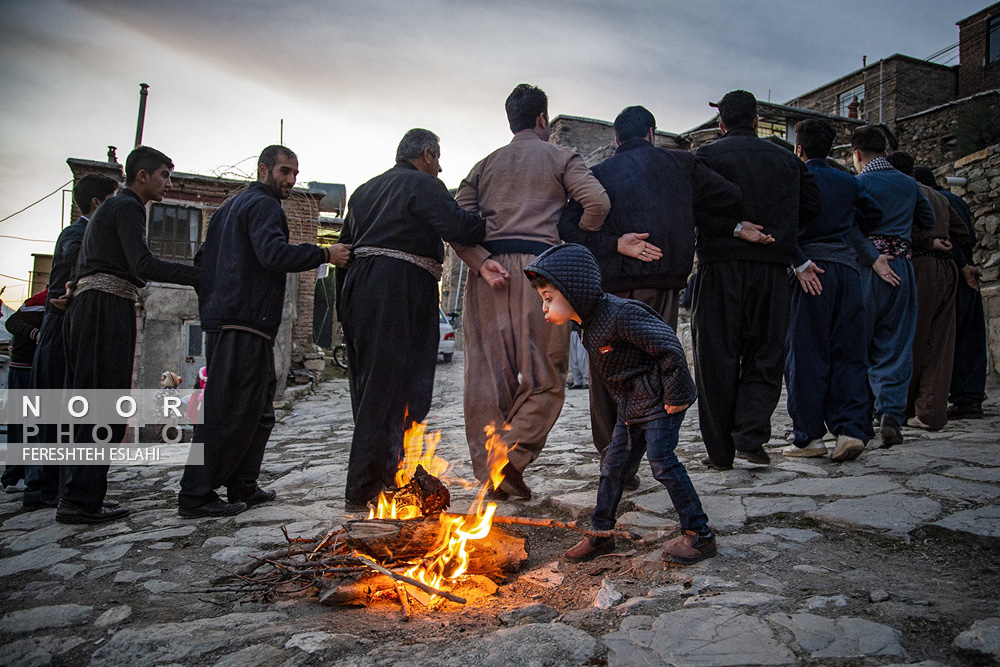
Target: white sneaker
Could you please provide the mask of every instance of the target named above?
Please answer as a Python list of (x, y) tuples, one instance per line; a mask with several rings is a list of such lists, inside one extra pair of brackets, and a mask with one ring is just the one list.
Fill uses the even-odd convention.
[(865, 449), (864, 443), (859, 439), (851, 437), (842, 434), (837, 436), (837, 443), (835, 449), (830, 455), (831, 460), (840, 462), (852, 460), (858, 457)]
[(804, 447), (799, 447), (795, 445), (788, 446), (782, 449), (782, 454), (787, 457), (826, 457), (828, 452), (826, 447), (821, 439), (816, 439), (811, 441)]
[(21, 479), (14, 485), (8, 485), (3, 487), (4, 492), (10, 494), (20, 493), (25, 491), (26, 487), (25, 481)]

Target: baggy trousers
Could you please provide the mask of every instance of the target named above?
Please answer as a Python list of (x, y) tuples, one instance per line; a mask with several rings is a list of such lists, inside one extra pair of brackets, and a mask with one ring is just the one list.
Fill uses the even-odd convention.
[(381, 256), (357, 257), (349, 267), (342, 294), (341, 315), (348, 352), (350, 389), (355, 424), (349, 461), (345, 498), (350, 502), (363, 503), (375, 498), (382, 489), (394, 487), (395, 473), (402, 458), (404, 432), (415, 422), (424, 421), (430, 408), (436, 364), (439, 330), (437, 281), (429, 272), (407, 261)]
[(791, 285), (786, 266), (773, 263), (738, 260), (703, 264), (696, 277), (692, 328), (695, 357), (695, 378), (699, 394), (698, 409), (700, 427), (709, 458), (716, 466), (731, 466), (737, 451), (755, 451), (770, 439), (770, 418), (779, 401), (785, 357), (785, 340), (788, 329)]
[[(64, 341), (70, 380), (68, 387), (74, 389), (114, 389), (128, 392), (131, 388), (136, 338), (136, 317), (135, 304), (127, 299), (92, 289), (75, 296), (68, 310), (64, 326)], [(107, 489), (107, 465), (62, 465), (60, 469), (60, 502), (89, 512), (100, 511)], [(94, 425), (84, 423), (74, 430), (75, 444), (94, 443)], [(109, 445), (120, 444), (125, 438), (126, 424), (111, 425), (111, 437)]]
[(918, 312), (913, 347), (913, 374), (908, 391), (906, 415), (915, 415), (932, 429), (941, 429), (947, 422), (947, 407), (953, 367), (955, 343), (955, 307), (958, 276), (956, 265), (952, 259), (922, 256), (912, 259), (918, 294)]
[[(592, 434), (595, 447), (603, 459), (606, 451), (612, 439), (617, 419), (617, 404), (595, 369), (591, 367), (590, 401)], [(624, 291), (614, 292), (616, 296), (640, 301), (656, 310), (668, 325), (676, 331), (679, 305), (678, 289), (659, 289), (643, 288)], [(636, 475), (641, 464), (641, 457), (627, 472), (629, 481)]]
[(237, 502), (254, 495), (268, 439), (275, 424), (273, 401), (276, 388), (273, 341), (259, 334), (244, 330), (225, 329), (206, 333), (206, 351), (207, 377), (203, 396), (202, 411), (204, 423), (195, 426), (194, 441), (204, 443), (204, 465), (187, 465), (182, 476), (178, 498), (180, 509), (192, 509), (218, 499), (217, 489), (225, 485), (229, 502)]
[(869, 408), (877, 417), (888, 416), (899, 424), (903, 424), (908, 388), (913, 373), (912, 350), (917, 318), (917, 289), (911, 260), (897, 257), (889, 261), (889, 267), (900, 277), (900, 285), (893, 286), (883, 280), (869, 267), (862, 267), (862, 284), (866, 314), (866, 339), (868, 343), (868, 381), (874, 405)]
[(792, 284), (790, 323), (787, 338), (788, 355), (785, 364), (788, 410), (793, 422), (794, 444), (803, 446), (829, 432), (868, 441), (868, 434), (866, 347), (861, 332), (865, 331), (865, 315), (860, 276), (856, 268), (829, 261), (822, 263), (822, 291), (820, 295), (808, 295), (796, 283)]
[(987, 351), (987, 338), (982, 297), (980, 292), (968, 286), (963, 279), (959, 279), (956, 296), (956, 336), (954, 360), (950, 390), (950, 402), (957, 406), (964, 407), (979, 405), (987, 398), (985, 392), (988, 360)]
[(463, 315), (465, 366), (464, 404), (466, 431), (474, 473), (482, 483), (489, 479), (488, 462), (484, 429), (492, 423), (499, 430), (507, 423), (511, 428), (502, 435), (508, 445), (517, 444), (508, 454), (510, 465), (522, 472), (542, 451), (550, 430), (559, 416), (565, 397), (565, 380), (568, 366), (569, 326), (558, 327), (545, 322), (541, 299), (522, 271), (536, 256), (529, 254), (502, 254), (492, 257), (511, 274), (505, 287), (493, 290), (478, 274), (470, 274), (466, 289)]
[[(31, 375), (31, 388), (47, 390), (64, 389), (67, 385), (67, 365), (64, 341), (64, 325), (66, 320), (65, 311), (56, 309), (47, 311), (44, 317), (34, 358)], [(26, 467), (25, 479), (26, 487), (24, 502), (49, 501), (58, 497), (59, 476), (59, 465), (31, 465)], [(40, 424), (38, 434), (33, 441), (44, 444), (55, 444), (58, 440), (58, 427), (54, 424)]]
[[(31, 369), (19, 367), (9, 366), (7, 377), (7, 385), (9, 390), (24, 390), (29, 389)], [(26, 478), (26, 465), (6, 465), (0, 480), (3, 486), (14, 486), (21, 480)], [(20, 424), (7, 424), (7, 443), (20, 445), (24, 443), (24, 426)]]

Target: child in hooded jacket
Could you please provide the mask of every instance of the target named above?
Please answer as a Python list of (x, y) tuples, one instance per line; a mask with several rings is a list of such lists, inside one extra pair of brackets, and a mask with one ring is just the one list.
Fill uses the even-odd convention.
[[(646, 452), (654, 478), (665, 486), (679, 516), (682, 534), (667, 543), (662, 558), (669, 564), (690, 565), (716, 555), (716, 541), (691, 480), (675, 453), (684, 414), (698, 396), (682, 348), (673, 330), (651, 308), (640, 302), (621, 298), (602, 292), (600, 270), (594, 256), (582, 245), (568, 243), (546, 250), (523, 270), (543, 299), (542, 309), (548, 322), (559, 325), (574, 321), (583, 327), (583, 342), (594, 367), (617, 402), (618, 416), (611, 442), (603, 460), (596, 505), (591, 517), (594, 530), (612, 530), (616, 523), (616, 512), (630, 470)], [(569, 562), (587, 561), (615, 549), (615, 537), (587, 537), (564, 554)]]

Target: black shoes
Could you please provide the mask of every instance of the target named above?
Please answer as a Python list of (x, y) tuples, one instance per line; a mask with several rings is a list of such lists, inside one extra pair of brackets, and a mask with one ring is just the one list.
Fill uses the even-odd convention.
[(215, 518), (231, 516), (238, 514), (247, 509), (247, 504), (244, 502), (236, 502), (232, 503), (224, 501), (220, 498), (216, 498), (215, 500), (197, 507), (191, 508), (178, 508), (178, 515), (183, 518)]
[(66, 524), (95, 524), (104, 523), (121, 519), (129, 515), (129, 510), (121, 507), (112, 507), (102, 506), (97, 512), (89, 512), (82, 509), (64, 503), (60, 503), (56, 512), (56, 522)]
[(276, 497), (276, 490), (265, 490), (257, 486), (253, 494), (248, 497), (236, 498), (231, 495), (229, 495), (229, 503), (236, 503), (240, 502), (245, 503), (247, 507), (250, 507), (274, 500)]
[(770, 465), (771, 461), (769, 456), (761, 446), (760, 448), (750, 451), (743, 451), (737, 450), (735, 453), (735, 457), (753, 464), (764, 465)]
[(967, 405), (963, 406), (957, 405), (952, 405), (948, 407), (946, 415), (949, 420), (970, 419), (982, 419), (985, 415), (981, 403), (979, 404)]
[(509, 462), (504, 467), (502, 471), (505, 476), (498, 491), (509, 495), (527, 500), (532, 497), (532, 491), (526, 484), (523, 479), (522, 473), (518, 470)]
[(711, 469), (717, 471), (728, 471), (733, 469), (733, 465), (724, 466), (718, 465), (712, 462), (711, 458), (706, 456), (701, 459), (701, 463)]
[(884, 447), (890, 447), (896, 445), (902, 444), (903, 438), (899, 424), (892, 418), (883, 414), (880, 430)]
[(625, 482), (624, 487), (625, 490), (637, 490), (640, 486), (640, 479), (638, 475), (634, 475), (633, 477)]

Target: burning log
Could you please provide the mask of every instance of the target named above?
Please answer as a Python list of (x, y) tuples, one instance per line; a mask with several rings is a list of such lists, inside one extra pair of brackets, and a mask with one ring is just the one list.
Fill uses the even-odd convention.
[[(348, 545), (382, 563), (403, 560), (419, 560), (439, 547), (441, 538), (441, 528), (437, 517), (406, 520), (378, 519), (348, 521), (343, 525)], [(528, 547), (525, 537), (493, 525), (487, 537), (468, 543), (469, 561), (468, 574), (485, 574), (517, 571), (522, 563), (528, 559)]]
[(414, 472), (408, 483), (398, 488), (384, 492), (385, 500), (399, 507), (415, 507), (420, 509), (420, 514), (427, 516), (435, 515), (446, 509), (450, 504), (450, 492), (439, 479), (426, 471), (419, 463), (415, 468)]
[[(634, 541), (643, 539), (641, 535), (632, 531), (613, 530), (590, 530), (579, 527), (576, 521), (565, 522), (554, 519), (537, 519), (522, 517), (494, 515), (491, 520), (495, 524), (522, 525), (537, 527), (547, 527), (562, 528), (575, 531), (588, 536), (601, 538), (606, 537), (620, 537)], [(445, 516), (461, 516), (448, 514)]]

